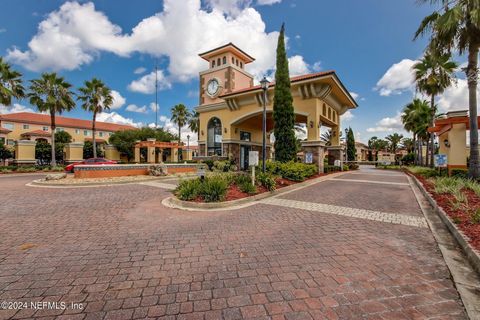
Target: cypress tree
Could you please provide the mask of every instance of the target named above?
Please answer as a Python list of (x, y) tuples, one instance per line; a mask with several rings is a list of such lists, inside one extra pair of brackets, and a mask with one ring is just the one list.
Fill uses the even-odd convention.
[(355, 161), (356, 155), (355, 140), (353, 132), (353, 131), (350, 126), (348, 131), (347, 138), (347, 161)]
[(275, 81), (273, 112), (274, 127), (275, 145), (275, 160), (282, 162), (287, 162), (295, 159), (297, 150), (295, 133), (294, 130), (295, 118), (293, 104), (293, 100), (290, 89), (290, 82), (288, 62), (285, 46), (284, 37), (284, 24), (282, 24), (277, 46), (276, 68)]

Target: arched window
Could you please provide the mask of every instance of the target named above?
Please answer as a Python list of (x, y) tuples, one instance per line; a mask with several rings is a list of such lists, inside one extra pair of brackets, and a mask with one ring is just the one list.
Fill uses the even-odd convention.
[(222, 156), (222, 127), (220, 119), (216, 117), (214, 117), (209, 120), (207, 127), (207, 155), (210, 156), (215, 155)]
[(238, 67), (239, 63), (238, 59), (236, 59), (236, 60), (236, 64)]
[(219, 57), (217, 60), (217, 65), (220, 66), (221, 64), (221, 60)]
[(222, 63), (225, 64), (226, 64), (226, 57), (224, 56), (222, 60)]
[(322, 112), (323, 116), (327, 117), (325, 116), (327, 116), (326, 111), (326, 105), (324, 102)]
[(235, 62), (235, 60), (233, 56), (231, 59), (232, 60), (232, 64), (236, 63)]
[(240, 68), (243, 68), (243, 64), (244, 63), (240, 62)]
[(212, 60), (212, 68), (216, 67), (215, 66), (215, 60)]

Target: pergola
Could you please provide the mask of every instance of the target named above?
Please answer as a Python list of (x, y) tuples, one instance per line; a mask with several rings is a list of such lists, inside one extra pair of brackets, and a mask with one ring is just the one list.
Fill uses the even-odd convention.
[(172, 162), (178, 162), (178, 149), (182, 147), (176, 142), (166, 142), (156, 141), (156, 139), (148, 139), (145, 141), (139, 141), (134, 145), (135, 151), (135, 162), (138, 163), (140, 162), (140, 148), (147, 148), (147, 163), (162, 163), (163, 161), (162, 157), (164, 149), (170, 149), (170, 159), (166, 159)]

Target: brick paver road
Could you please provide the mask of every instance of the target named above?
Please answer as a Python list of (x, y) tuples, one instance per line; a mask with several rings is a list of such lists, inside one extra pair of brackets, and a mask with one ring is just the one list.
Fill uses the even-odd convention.
[[(20, 310), (0, 310), (0, 318), (123, 319), (139, 318), (184, 319), (465, 319), (466, 315), (447, 268), (405, 176), (401, 174), (366, 170), (348, 174), (238, 210), (221, 212), (184, 212), (163, 207), (159, 202), (169, 195), (168, 186), (141, 184), (98, 188), (58, 189), (35, 188), (24, 185), (35, 177), (0, 177), (0, 301), (29, 303)], [(58, 302), (58, 307), (47, 306), (47, 302)]]

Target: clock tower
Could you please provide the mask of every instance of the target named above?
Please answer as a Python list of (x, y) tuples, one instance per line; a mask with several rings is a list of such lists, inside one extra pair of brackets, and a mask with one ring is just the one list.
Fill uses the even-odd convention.
[(245, 71), (245, 65), (254, 61), (255, 59), (243, 51), (232, 43), (221, 46), (198, 55), (209, 63), (209, 67), (207, 70), (200, 72), (199, 105), (209, 105), (224, 102), (219, 96), (235, 91), (252, 87), (253, 85), (253, 76)]

